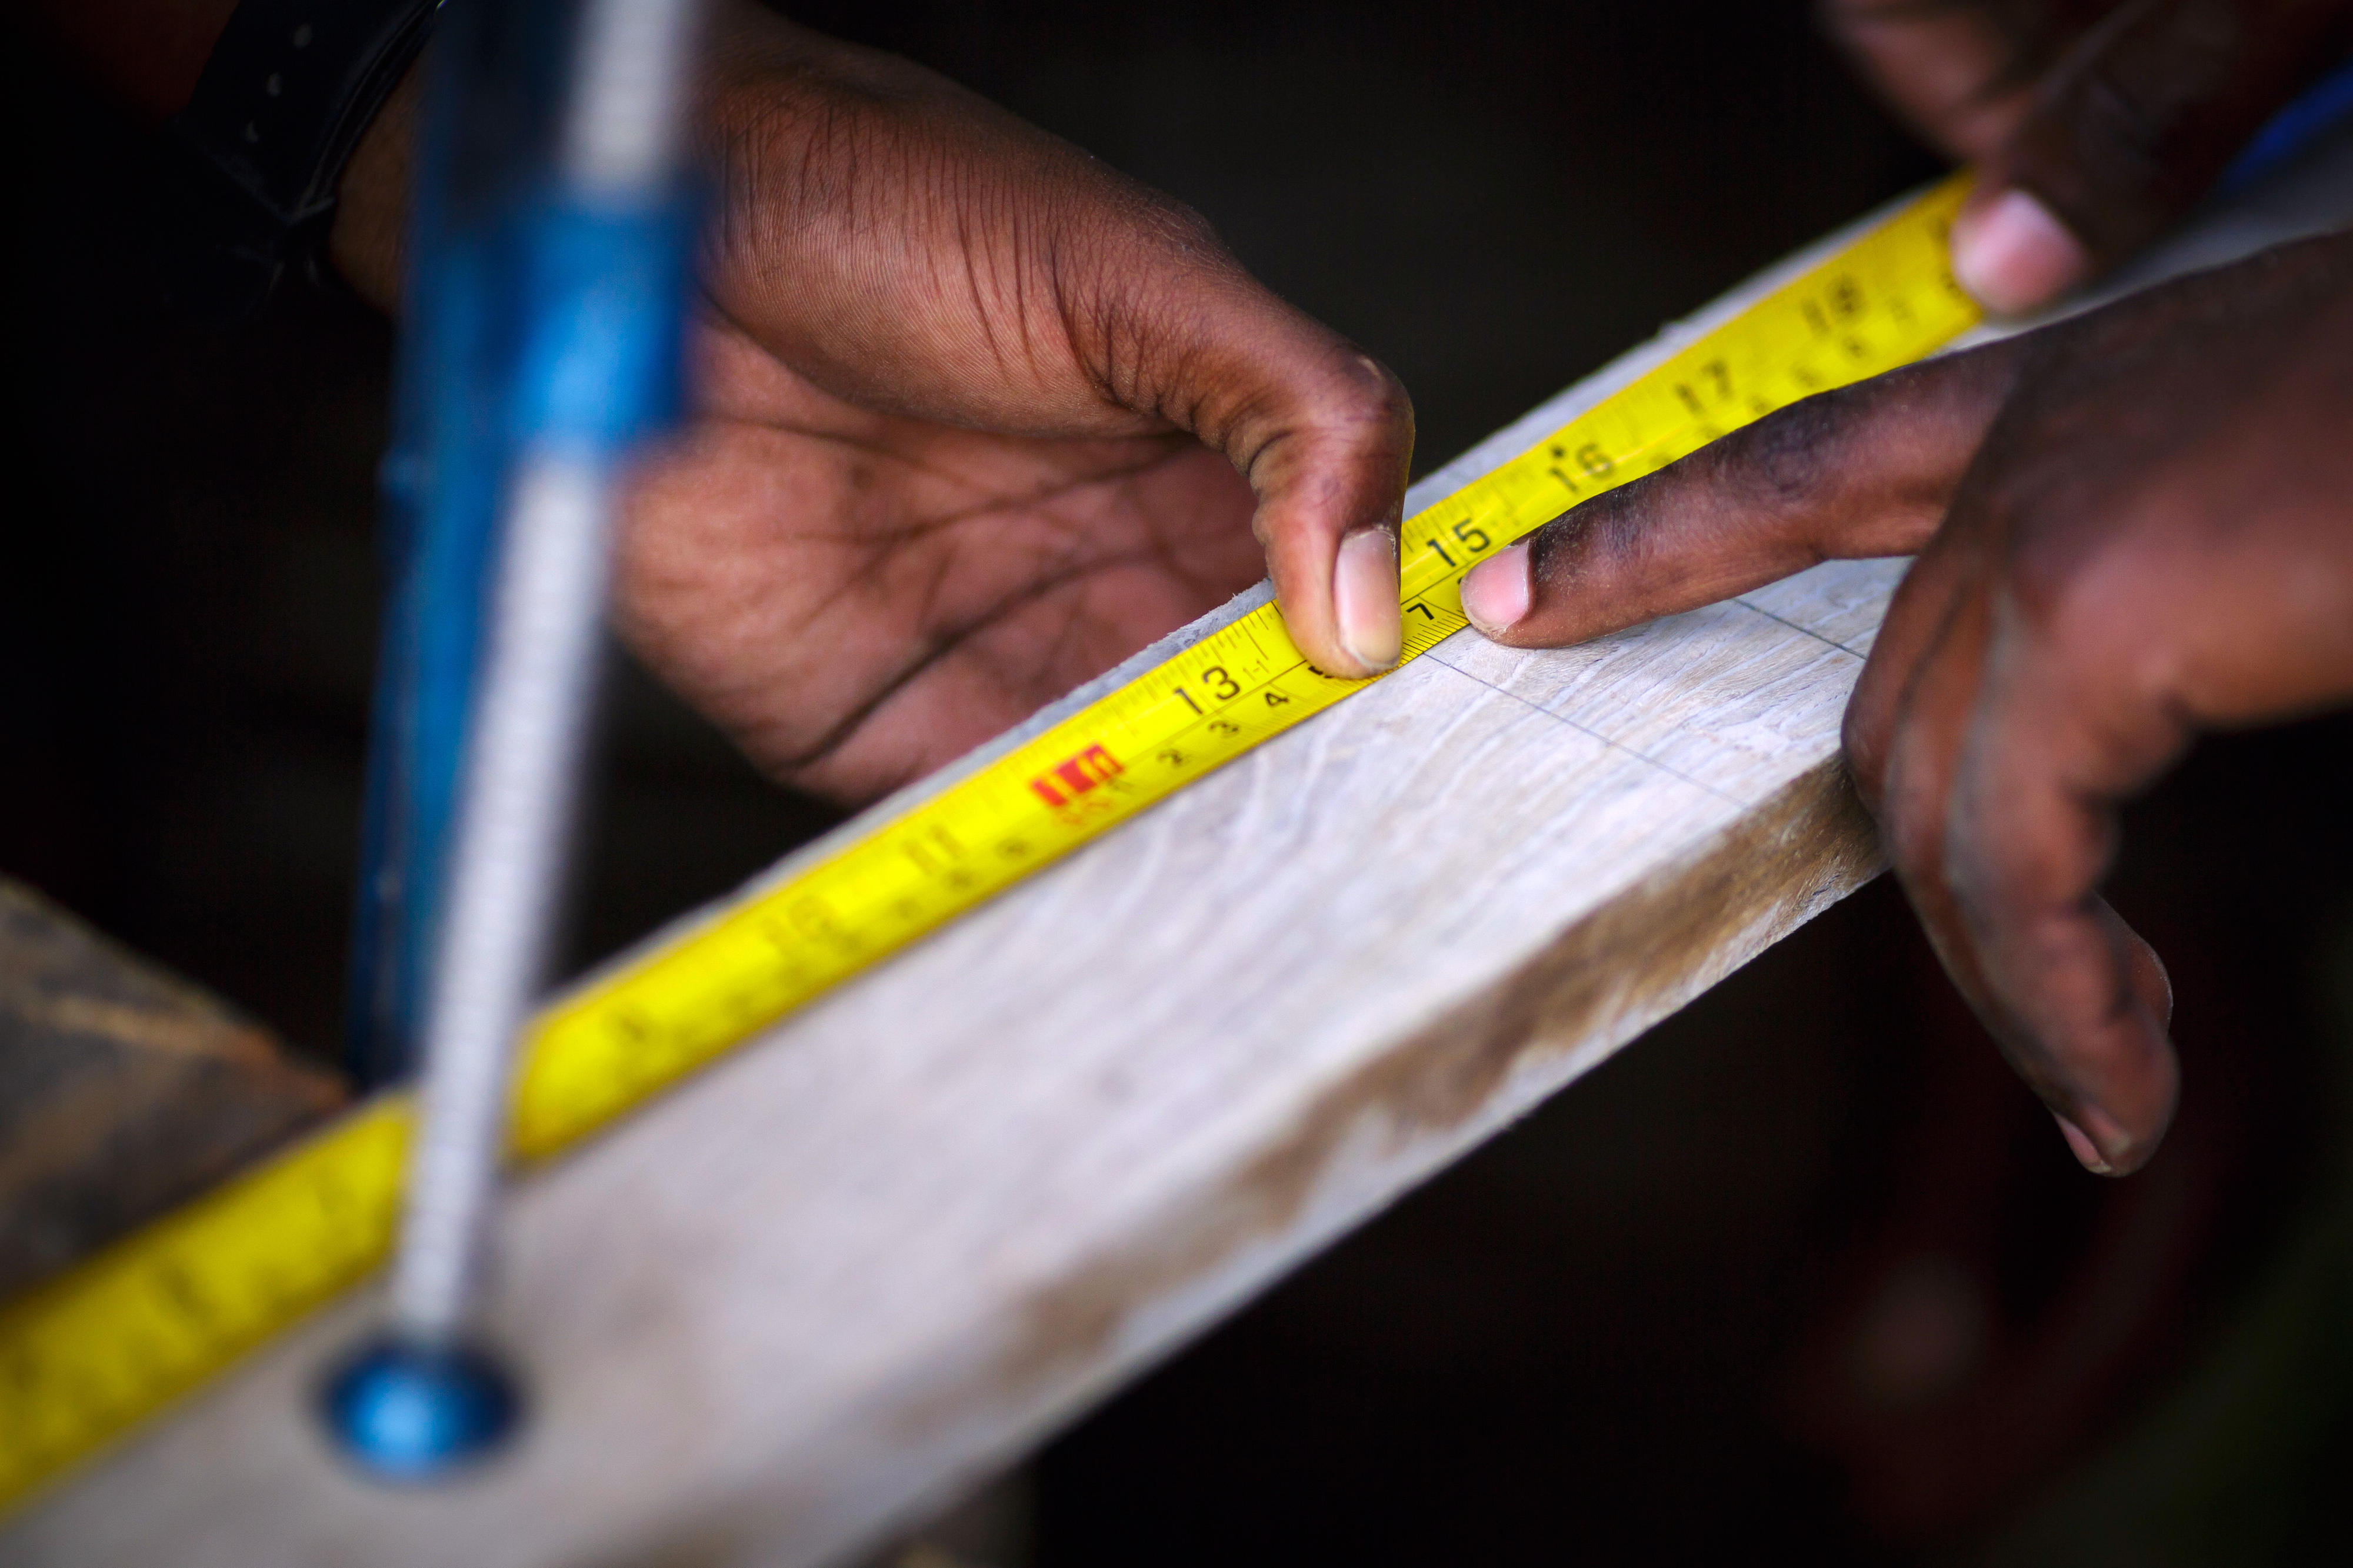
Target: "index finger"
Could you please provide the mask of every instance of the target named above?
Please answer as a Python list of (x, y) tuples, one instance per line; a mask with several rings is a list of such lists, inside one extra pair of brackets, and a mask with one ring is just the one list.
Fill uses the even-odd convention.
[(1792, 404), (1661, 470), (1576, 507), (1475, 568), (1461, 585), (1464, 612), (1485, 636), (1515, 647), (1564, 646), (1737, 595), (1831, 558), (1851, 559), (1914, 553), (1926, 542), (2014, 379), (2019, 354), (2013, 340), (1900, 370)]

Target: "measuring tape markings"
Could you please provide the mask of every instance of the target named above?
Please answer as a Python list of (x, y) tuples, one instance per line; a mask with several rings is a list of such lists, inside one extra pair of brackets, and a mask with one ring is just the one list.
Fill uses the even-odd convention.
[[(535, 1023), (517, 1075), (512, 1151), (526, 1161), (557, 1152), (807, 1002), (1188, 784), (1367, 684), (1323, 676), (1299, 654), (1272, 604), (1261, 605), (800, 872), (761, 889), (558, 1002)], [(400, 1093), (375, 1101), (0, 1310), (0, 1509), (110, 1441), (362, 1279), (390, 1252), (414, 1109)], [(1469, 567), (1580, 501), (1659, 468), (1788, 402), (1919, 359), (1975, 324), (1979, 314), (1947, 273), (1946, 230), (1967, 186), (1958, 177), (1932, 190), (1828, 259), (1661, 363), (1525, 452), (1407, 521), (1399, 534), (1406, 662), (1464, 626), (1459, 585)]]
[(324, 1130), (128, 1237), (0, 1311), (0, 1502), (6, 1502), (195, 1385), (286, 1325), (365, 1277), (388, 1253), (396, 1221), (401, 1174), (413, 1119), (407, 1095), (391, 1095), (371, 1101)]

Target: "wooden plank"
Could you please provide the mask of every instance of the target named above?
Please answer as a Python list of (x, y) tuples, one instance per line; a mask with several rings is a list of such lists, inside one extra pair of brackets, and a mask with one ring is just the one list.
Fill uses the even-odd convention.
[[(302, 1412), (322, 1367), (375, 1317), (371, 1300), (334, 1310), (23, 1518), (5, 1547), (42, 1563), (565, 1564), (818, 1563), (985, 1474), (1874, 873), (1877, 850), (1836, 761), (1839, 716), (1899, 563), (1830, 564), (1759, 594), (1563, 652), (1515, 654), (1465, 637), (1218, 775), (797, 1017), (517, 1192), (495, 1326), (533, 1374), (537, 1415), (527, 1442), (478, 1479), (433, 1492), (376, 1489), (337, 1466)], [(1672, 337), (1569, 392), (1416, 489), (1421, 505), (1521, 447), (1673, 344)], [(2338, 157), (2272, 210), (2241, 209), (2239, 248), (2353, 213), (2353, 157)]]
[(298, 1061), (266, 1030), (204, 991), (103, 937), (25, 885), (0, 876), (0, 1299), (21, 1290), (227, 1175), (338, 1107), (345, 1096), (334, 1076)]

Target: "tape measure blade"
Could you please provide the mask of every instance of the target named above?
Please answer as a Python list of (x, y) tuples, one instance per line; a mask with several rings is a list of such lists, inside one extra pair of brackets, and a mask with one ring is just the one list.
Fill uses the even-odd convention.
[(413, 1114), (406, 1096), (385, 1096), (117, 1244), (0, 1310), (0, 1508), (175, 1400), (363, 1279), (389, 1255)]

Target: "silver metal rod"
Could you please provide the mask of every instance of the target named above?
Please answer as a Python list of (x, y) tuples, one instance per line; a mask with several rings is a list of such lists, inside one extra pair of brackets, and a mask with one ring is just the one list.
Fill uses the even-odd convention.
[[(620, 452), (585, 450), (578, 440), (526, 452), (509, 492), (483, 669), (464, 761), (446, 894), (425, 1012), (423, 1104), (393, 1286), (394, 1331), (424, 1344), (457, 1342), (468, 1325), (483, 1270), (507, 1123), (510, 1058), (543, 984), (586, 751)], [(700, 0), (581, 0), (556, 174), (570, 197), (659, 200), (673, 184), (684, 144), (684, 112)]]
[(659, 186), (670, 177), (683, 149), (690, 57), (698, 37), (699, 0), (585, 0), (581, 15), (571, 102), (562, 145), (560, 176), (575, 191), (613, 194), (638, 192)]
[(550, 454), (526, 461), (512, 494), (475, 727), (467, 749), (448, 888), (426, 1018), (421, 1128), (411, 1159), (400, 1251), (392, 1292), (396, 1330), (426, 1343), (459, 1338), (476, 1294), (502, 1150), (511, 1050), (543, 984), (567, 841), (583, 770), (608, 561), (613, 473), (605, 461)]

